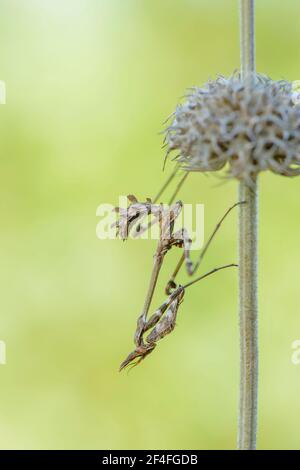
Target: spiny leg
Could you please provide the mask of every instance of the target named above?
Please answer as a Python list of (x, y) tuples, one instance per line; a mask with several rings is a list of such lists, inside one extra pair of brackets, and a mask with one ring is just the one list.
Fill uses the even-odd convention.
[(151, 343), (155, 343), (169, 333), (174, 329), (178, 308), (184, 296), (186, 288), (221, 270), (232, 267), (237, 267), (237, 264), (228, 264), (216, 268), (191, 281), (184, 286), (180, 286), (172, 292), (163, 304), (154, 313), (144, 325), (143, 331), (143, 335), (149, 330), (155, 327), (147, 338), (147, 342)]
[[(160, 308), (155, 311), (148, 321), (142, 313), (137, 322), (138, 326), (135, 335), (135, 343), (136, 347), (134, 351), (130, 353), (120, 366), (120, 371), (130, 365), (134, 367), (140, 363), (145, 357), (153, 351), (159, 338), (158, 335), (162, 337), (169, 332), (175, 327), (176, 316), (179, 305), (184, 294), (184, 289), (180, 287), (170, 295), (166, 301), (162, 304)], [(167, 309), (169, 324), (161, 319)], [(143, 337), (145, 333), (154, 327), (155, 327), (150, 334), (149, 334), (145, 343)], [(162, 333), (166, 331), (164, 335)]]
[(185, 288), (179, 287), (176, 291), (176, 297), (173, 297), (168, 306), (167, 310), (165, 314), (156, 325), (149, 334), (146, 339), (147, 343), (156, 343), (167, 335), (171, 333), (174, 329), (176, 325), (176, 321), (178, 310), (183, 298), (185, 293)]
[(169, 297), (165, 303), (154, 314), (149, 320), (145, 328), (144, 333), (149, 329), (150, 329), (154, 326), (150, 334), (147, 336), (146, 341), (151, 344), (156, 343), (164, 337), (172, 332), (176, 325), (176, 320), (179, 307), (182, 302), (186, 289), (192, 285), (219, 271), (224, 269), (239, 266), (235, 264), (229, 264), (227, 265), (219, 266), (195, 279), (183, 286), (179, 286)]
[(145, 325), (144, 328), (144, 333), (146, 332), (155, 326), (160, 320), (166, 311), (167, 310), (169, 309), (173, 302), (179, 299), (181, 300), (184, 294), (184, 290), (180, 285), (166, 300), (154, 313), (149, 319)]
[[(172, 289), (176, 288), (176, 284), (175, 280), (177, 275), (181, 268), (184, 262), (186, 262), (186, 269), (189, 276), (194, 275), (201, 263), (210, 245), (216, 234), (220, 228), (223, 222), (232, 210), (236, 207), (241, 204), (245, 204), (246, 201), (236, 203), (227, 210), (218, 223), (209, 238), (207, 242), (201, 251), (197, 263), (193, 264), (189, 256), (189, 249), (184, 248), (184, 251), (179, 261), (176, 266), (174, 271), (171, 277), (166, 286), (165, 290), (166, 294), (170, 294)], [(189, 238), (188, 240), (184, 240), (184, 246), (187, 242), (190, 243), (190, 242)]]
[[(128, 355), (126, 359), (122, 363), (120, 367), (120, 371), (130, 365), (134, 367), (139, 364), (142, 360), (154, 350), (158, 341), (173, 331), (176, 325), (176, 321), (178, 310), (184, 295), (187, 288), (205, 278), (221, 270), (232, 267), (236, 267), (239, 265), (233, 264), (230, 264), (218, 267), (206, 273), (183, 286), (179, 286), (168, 298), (144, 325), (140, 343), (133, 352)], [(146, 339), (146, 344), (143, 340), (143, 334), (154, 326), (154, 328)], [(162, 315), (166, 312), (165, 316)]]

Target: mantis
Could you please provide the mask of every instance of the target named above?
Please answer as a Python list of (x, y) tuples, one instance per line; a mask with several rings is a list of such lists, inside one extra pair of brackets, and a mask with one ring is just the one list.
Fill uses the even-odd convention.
[[(155, 223), (159, 224), (159, 238), (154, 258), (154, 262), (147, 293), (141, 315), (137, 318), (137, 325), (134, 337), (135, 348), (121, 364), (120, 371), (130, 365), (134, 367), (153, 351), (159, 341), (174, 330), (179, 308), (182, 302), (187, 288), (209, 276), (221, 270), (238, 266), (233, 263), (217, 267), (184, 285), (177, 285), (175, 281), (183, 265), (185, 266), (188, 276), (193, 276), (199, 268), (204, 257), (210, 245), (223, 222), (232, 210), (246, 201), (236, 203), (229, 208), (217, 224), (194, 264), (190, 257), (190, 250), (192, 242), (187, 231), (184, 227), (174, 232), (175, 222), (182, 210), (183, 204), (180, 200), (167, 206), (155, 203), (162, 191), (160, 191), (154, 201), (148, 198), (145, 202), (139, 202), (133, 194), (128, 196), (129, 204), (128, 208), (114, 208), (119, 217), (115, 224), (118, 233), (121, 239), (126, 240), (130, 232), (136, 229), (133, 235), (137, 237)], [(148, 316), (160, 271), (167, 253), (174, 247), (182, 249), (182, 254), (170, 279), (165, 288), (166, 299), (163, 303), (150, 317)], [(172, 197), (174, 200), (186, 177), (185, 173)], [(150, 214), (154, 218), (145, 226), (140, 223)], [(175, 171), (169, 181), (175, 176)]]

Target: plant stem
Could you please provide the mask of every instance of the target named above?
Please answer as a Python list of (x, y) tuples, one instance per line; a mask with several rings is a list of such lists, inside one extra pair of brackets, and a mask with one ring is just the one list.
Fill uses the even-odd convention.
[(255, 70), (255, 43), (254, 20), (254, 0), (240, 0), (240, 50), (241, 72), (243, 77), (247, 78), (252, 75)]
[[(239, 201), (246, 201), (246, 204), (241, 204), (239, 208), (239, 311), (240, 333), (240, 384), (238, 436), (238, 450), (252, 450), (256, 448), (257, 410), (258, 368), (258, 346), (257, 323), (257, 236), (258, 194), (256, 178), (251, 189), (243, 181), (239, 185)], [(255, 71), (254, 17), (254, 0), (240, 0), (241, 48), (241, 69), (242, 77), (249, 83)]]

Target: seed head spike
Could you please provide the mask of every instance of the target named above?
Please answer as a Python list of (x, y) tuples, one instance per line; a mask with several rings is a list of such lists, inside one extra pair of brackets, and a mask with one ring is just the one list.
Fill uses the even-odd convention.
[(166, 135), (168, 146), (167, 156), (173, 149), (181, 153), (175, 160), (186, 170), (191, 171), (207, 172), (220, 170), (226, 166), (230, 176), (245, 182), (250, 188), (259, 172), (269, 170), (275, 173), (286, 176), (296, 176), (300, 174), (300, 107), (295, 99), (295, 91), (292, 84), (283, 80), (275, 81), (262, 75), (255, 75), (250, 84), (246, 86), (240, 75), (236, 73), (228, 78), (220, 76), (214, 81), (210, 81), (202, 88), (195, 88), (183, 104), (177, 107), (174, 118), (170, 125), (166, 130)]

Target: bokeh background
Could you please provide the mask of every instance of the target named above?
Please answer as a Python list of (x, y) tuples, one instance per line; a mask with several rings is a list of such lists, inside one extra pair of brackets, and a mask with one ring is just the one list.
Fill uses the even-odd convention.
[[(142, 199), (154, 195), (172, 168), (170, 162), (163, 174), (162, 125), (188, 86), (199, 85), (219, 73), (227, 75), (239, 66), (238, 0), (0, 0), (0, 78), (7, 83), (7, 104), (0, 107), (1, 162), (0, 179), (1, 228), (0, 233), (0, 339), (7, 343), (7, 364), (0, 366), (0, 443), (2, 449), (135, 449), (228, 449), (236, 447), (239, 363), (236, 272), (227, 270), (192, 287), (186, 296), (175, 332), (160, 343), (154, 354), (130, 373), (118, 374), (119, 363), (132, 348), (132, 334), (143, 303), (152, 264), (154, 241), (99, 241), (96, 236), (96, 207), (101, 203), (118, 204), (118, 195), (133, 193)], [(291, 363), (291, 343), (300, 337), (299, 285), (300, 181), (264, 174), (260, 181), (260, 332), (259, 449), (299, 449), (300, 367)], [(275, 78), (299, 79), (300, 3), (293, 0), (256, 2), (257, 48), (257, 69)], [(236, 199), (236, 182), (221, 184), (217, 178), (193, 174), (180, 194), (184, 201), (205, 203), (205, 232), (207, 237), (218, 219)], [(203, 271), (224, 263), (236, 261), (236, 214), (229, 216), (204, 262)], [(177, 252), (169, 256), (159, 284), (161, 289), (177, 258)], [(160, 289), (153, 306), (159, 305), (163, 297)]]

